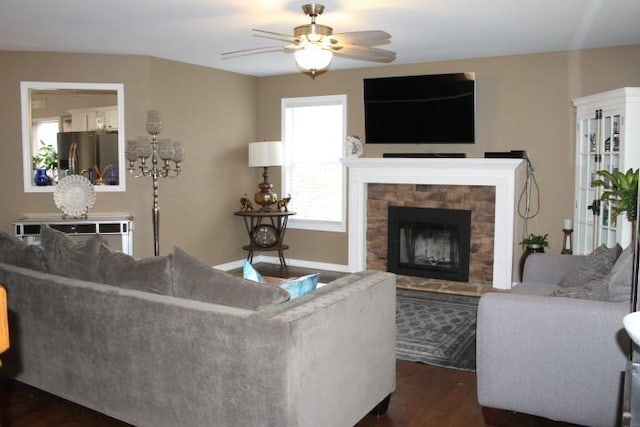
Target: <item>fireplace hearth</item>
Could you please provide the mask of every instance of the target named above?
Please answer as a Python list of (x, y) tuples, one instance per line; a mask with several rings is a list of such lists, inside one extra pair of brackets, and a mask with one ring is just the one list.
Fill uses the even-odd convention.
[(404, 275), (463, 282), (467, 282), (469, 278), (470, 245), (471, 225), (471, 211), (463, 210), (416, 207), (388, 206), (388, 253), (387, 267), (388, 271)]

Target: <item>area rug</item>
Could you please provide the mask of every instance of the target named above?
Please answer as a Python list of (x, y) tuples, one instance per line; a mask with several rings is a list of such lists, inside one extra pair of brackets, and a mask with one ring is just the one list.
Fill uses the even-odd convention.
[(397, 289), (396, 325), (397, 329), (396, 344), (396, 357), (401, 360), (416, 361), (438, 366), (469, 371), (475, 371), (475, 344), (476, 318), (478, 297), (442, 293)]

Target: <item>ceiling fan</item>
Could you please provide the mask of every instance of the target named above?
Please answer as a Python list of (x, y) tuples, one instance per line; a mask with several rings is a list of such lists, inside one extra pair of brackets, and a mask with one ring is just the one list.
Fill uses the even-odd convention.
[(302, 6), (303, 13), (311, 18), (311, 23), (295, 27), (292, 35), (257, 29), (253, 29), (254, 36), (287, 42), (286, 45), (245, 49), (222, 53), (223, 57), (230, 58), (249, 55), (282, 51), (289, 53), (293, 52), (297, 64), (314, 78), (320, 73), (324, 72), (329, 65), (334, 54), (359, 60), (386, 63), (392, 62), (395, 58), (395, 52), (373, 47), (378, 45), (390, 43), (391, 34), (378, 30), (349, 32), (334, 34), (331, 27), (316, 23), (316, 18), (324, 12), (324, 6), (320, 4), (306, 4)]

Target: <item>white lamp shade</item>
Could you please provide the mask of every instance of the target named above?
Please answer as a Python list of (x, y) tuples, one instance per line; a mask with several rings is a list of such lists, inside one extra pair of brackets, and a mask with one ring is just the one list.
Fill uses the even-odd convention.
[(322, 70), (330, 65), (333, 55), (331, 51), (314, 44), (309, 44), (303, 48), (295, 51), (294, 54), (296, 62), (302, 69), (309, 70)]
[(254, 142), (249, 144), (249, 167), (258, 167), (281, 166), (283, 163), (282, 146), (280, 141), (265, 141), (263, 142)]

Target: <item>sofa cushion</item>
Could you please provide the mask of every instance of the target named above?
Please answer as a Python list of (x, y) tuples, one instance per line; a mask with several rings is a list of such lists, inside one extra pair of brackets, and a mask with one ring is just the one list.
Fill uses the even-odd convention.
[(48, 272), (54, 274), (77, 279), (91, 281), (100, 281), (98, 269), (99, 250), (103, 242), (102, 238), (97, 234), (89, 236), (85, 239), (74, 239), (68, 236), (64, 233), (47, 226), (41, 226), (41, 240), (47, 260)]
[(0, 262), (30, 269), (46, 273), (47, 269), (46, 259), (43, 250), (39, 246), (30, 245), (23, 241), (5, 232), (0, 231)]
[(289, 300), (289, 293), (277, 287), (261, 285), (213, 268), (203, 263), (176, 247), (174, 251), (172, 266), (172, 287), (173, 295), (178, 297), (254, 310), (270, 305), (283, 302)]
[(282, 289), (286, 290), (290, 295), (292, 299), (300, 297), (316, 289), (320, 275), (319, 273), (315, 273), (309, 275), (303, 276), (295, 279), (289, 280), (279, 285)]
[[(592, 253), (585, 257), (577, 269), (569, 272), (563, 276), (558, 284), (562, 287), (586, 287), (590, 283), (608, 275), (612, 268), (621, 251), (620, 245), (616, 244), (614, 248), (609, 248), (603, 245), (595, 249)], [(592, 285), (597, 286), (599, 282)]]
[(99, 276), (99, 281), (103, 283), (119, 287), (155, 293), (165, 295), (172, 295), (172, 290), (171, 265), (172, 255), (157, 256), (140, 259), (138, 260), (131, 256), (117, 251), (112, 251), (106, 244), (100, 245), (98, 266)]
[(631, 298), (631, 290), (633, 267), (633, 250), (630, 244), (622, 253), (616, 261), (611, 271), (608, 287), (609, 300), (615, 302), (628, 302)]

